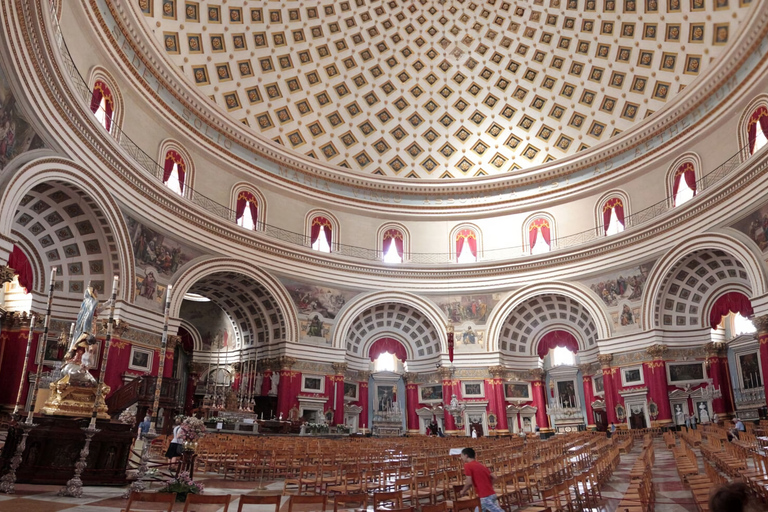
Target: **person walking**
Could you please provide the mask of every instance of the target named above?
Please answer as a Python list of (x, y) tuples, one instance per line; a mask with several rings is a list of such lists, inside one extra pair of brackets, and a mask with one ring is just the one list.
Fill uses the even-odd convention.
[(461, 453), (461, 459), (464, 464), (465, 483), (463, 487), (459, 493), (459, 497), (466, 495), (471, 487), (474, 487), (476, 494), (480, 499), (482, 512), (504, 512), (500, 506), (496, 495), (493, 486), (496, 477), (492, 475), (489, 469), (475, 460), (476, 455), (474, 449), (470, 448), (464, 448)]

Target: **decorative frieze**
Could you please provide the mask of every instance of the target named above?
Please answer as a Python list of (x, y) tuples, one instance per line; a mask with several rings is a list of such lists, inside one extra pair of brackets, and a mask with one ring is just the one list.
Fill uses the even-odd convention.
[(603, 368), (608, 368), (610, 367), (613, 360), (613, 355), (611, 354), (599, 354), (597, 357), (599, 363), (602, 369)]

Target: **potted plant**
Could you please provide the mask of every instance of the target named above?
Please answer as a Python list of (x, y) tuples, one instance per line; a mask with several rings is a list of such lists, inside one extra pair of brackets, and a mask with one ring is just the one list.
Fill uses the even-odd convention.
[(177, 478), (173, 478), (166, 483), (164, 487), (160, 488), (157, 492), (164, 493), (176, 493), (176, 502), (185, 502), (188, 494), (201, 494), (204, 490), (204, 486), (202, 483), (196, 482), (189, 477), (189, 472), (184, 471), (179, 474)]

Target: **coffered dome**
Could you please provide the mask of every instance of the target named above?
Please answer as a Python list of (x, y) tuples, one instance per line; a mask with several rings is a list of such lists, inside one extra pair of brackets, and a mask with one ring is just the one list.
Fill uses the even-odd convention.
[(350, 0), (321, 4), (294, 1), (274, 2), (196, 2), (139, 0), (138, 5), (166, 54), (202, 93), (260, 136), (321, 161), (374, 174), (420, 178), (463, 177), (502, 173), (555, 160), (588, 148), (617, 135), (661, 109), (716, 60), (748, 14), (750, 2), (743, 0), (525, 0), (421, 0), (393, 1)]

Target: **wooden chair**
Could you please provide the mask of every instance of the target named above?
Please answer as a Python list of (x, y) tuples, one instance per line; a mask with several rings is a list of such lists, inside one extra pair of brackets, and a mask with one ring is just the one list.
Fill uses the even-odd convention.
[(403, 495), (401, 491), (390, 491), (392, 492), (374, 493), (373, 497), (374, 511), (385, 510), (390, 510), (393, 508), (403, 508)]
[(223, 512), (228, 512), (228, 508), (231, 500), (231, 495), (206, 495), (188, 494), (184, 507), (183, 512), (190, 512), (190, 505), (211, 504), (224, 505)]
[(460, 512), (464, 511), (469, 512), (475, 512), (476, 509), (481, 510), (481, 505), (480, 498), (472, 498), (470, 499), (465, 499), (457, 500), (453, 502), (453, 512)]
[(240, 498), (239, 504), (237, 512), (243, 512), (243, 505), (274, 505), (275, 507), (274, 511), (279, 512), (282, 498), (280, 495), (242, 495)]
[(294, 506), (309, 505), (313, 505), (312, 512), (321, 511), (325, 511), (327, 504), (327, 495), (313, 495), (311, 496), (291, 496), (289, 499), (289, 503), (288, 512), (293, 512)]
[(334, 512), (363, 512), (367, 510), (368, 494), (364, 493), (338, 494), (334, 497)]
[(176, 497), (176, 493), (137, 492), (132, 492), (125, 510), (125, 512), (131, 512), (135, 503), (157, 503), (168, 504), (167, 512), (172, 512)]
[(446, 512), (449, 510), (446, 502), (442, 502), (432, 505), (422, 505), (420, 510), (423, 512)]

